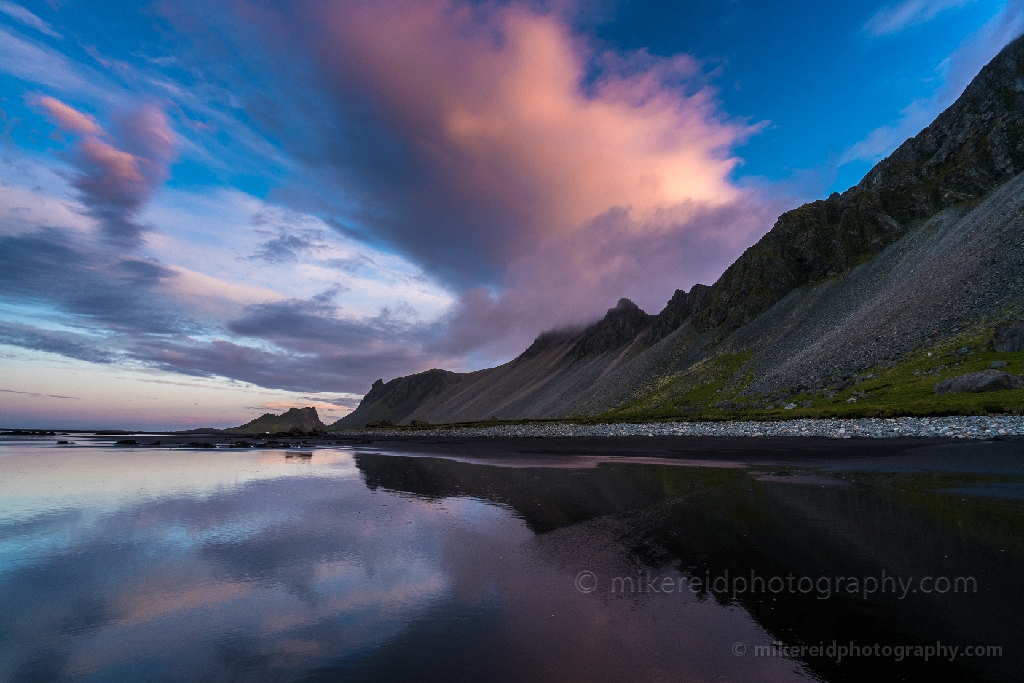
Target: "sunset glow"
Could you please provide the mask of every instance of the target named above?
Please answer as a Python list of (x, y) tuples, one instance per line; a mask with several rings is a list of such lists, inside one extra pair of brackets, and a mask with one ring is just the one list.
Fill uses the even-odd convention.
[(508, 361), (546, 329), (589, 323), (624, 296), (655, 314), (677, 290), (712, 282), (788, 208), (845, 188), (951, 102), (987, 60), (1024, 27), (1020, 2), (861, 2), (839, 8), (671, 5), (650, 3), (480, 2), (465, 0), (162, 2), (150, 4), (25, 1), (0, 4), (0, 381), (0, 426), (166, 427), (229, 426), (287, 407), (314, 405), (334, 420), (353, 408), (372, 382), (433, 368), (471, 370)]

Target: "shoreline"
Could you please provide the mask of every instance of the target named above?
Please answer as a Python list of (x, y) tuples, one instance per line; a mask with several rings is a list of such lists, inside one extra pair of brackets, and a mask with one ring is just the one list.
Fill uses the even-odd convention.
[(928, 418), (909, 417), (887, 418), (810, 418), (770, 421), (620, 423), (585, 425), (566, 423), (507, 425), (480, 427), (448, 427), (409, 429), (358, 429), (330, 432), (330, 436), (347, 437), (508, 437), (545, 438), (568, 437), (662, 437), (666, 436), (731, 437), (822, 437), (834, 439), (924, 437), (974, 439), (989, 439), (1012, 436), (1024, 436), (1024, 415), (999, 415), (995, 416), (948, 416)]
[[(835, 440), (917, 438), (987, 440), (1009, 437), (1024, 437), (1024, 415), (962, 416), (875, 418), (797, 418), (785, 420), (685, 421), (587, 424), (551, 422), (478, 426), (431, 426), (384, 428), (364, 428), (324, 432), (263, 434), (229, 432), (217, 429), (198, 429), (181, 432), (138, 430), (28, 429), (0, 427), (0, 437), (29, 438), (69, 437), (111, 439), (130, 436), (165, 437), (167, 445), (183, 446), (186, 439), (213, 439), (224, 444), (264, 439), (320, 445), (336, 440), (451, 438), (544, 438), (667, 437), (790, 438), (811, 437)], [(157, 444), (135, 444), (141, 447)]]

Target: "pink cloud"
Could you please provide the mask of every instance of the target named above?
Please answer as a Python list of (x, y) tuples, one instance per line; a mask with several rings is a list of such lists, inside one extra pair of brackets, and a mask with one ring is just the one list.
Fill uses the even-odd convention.
[(359, 78), (393, 120), (411, 139), (417, 154), (439, 172), (449, 192), (493, 201), (495, 209), (512, 211), (520, 218), (512, 234), (497, 235), (493, 247), (509, 258), (523, 252), (519, 240), (576, 230), (613, 206), (629, 207), (633, 215), (643, 217), (685, 201), (721, 205), (739, 195), (726, 178), (738, 161), (727, 150), (752, 132), (750, 127), (719, 119), (712, 91), (702, 87), (689, 96), (663, 83), (681, 76), (693, 82), (700, 69), (690, 57), (655, 60), (645, 69), (627, 75), (625, 62), (605, 59), (605, 75), (584, 90), (587, 51), (555, 15), (542, 14), (519, 4), (479, 12), (462, 3), (397, 1), (386, 3), (342, 2), (316, 5), (315, 15), (322, 28), (314, 45), (321, 70), (330, 80)]
[(700, 63), (686, 54), (664, 59), (644, 53), (602, 54), (575, 34), (563, 18), (527, 2), (472, 4), (461, 0), (313, 1), (269, 5), (240, 0), (234, 4), (237, 36), (258, 44), (282, 91), (273, 97), (265, 91), (248, 97), (250, 110), (275, 128), (275, 134), (351, 198), (340, 211), (356, 207), (342, 224), (357, 224), (467, 290), (453, 318), (449, 343), (464, 351), (490, 349), (509, 354), (545, 327), (595, 319), (621, 296), (630, 296), (656, 312), (679, 286), (713, 281), (741, 251), (770, 227), (781, 206), (733, 183), (730, 178), (739, 161), (733, 150), (760, 127), (725, 117)]
[(53, 121), (64, 130), (80, 135), (89, 135), (94, 136), (102, 134), (102, 130), (91, 116), (81, 113), (57, 99), (46, 96), (41, 96), (34, 99), (32, 103), (44, 109)]
[(493, 294), (484, 286), (465, 292), (448, 319), (447, 335), (439, 347), (456, 352), (474, 351), (484, 359), (499, 360), (521, 353), (541, 330), (584, 325), (602, 316), (621, 296), (629, 297), (650, 314), (659, 312), (676, 289), (688, 289), (695, 283), (712, 283), (745, 247), (757, 240), (781, 212), (791, 207), (792, 197), (767, 198), (752, 190), (730, 203), (715, 207), (693, 203), (667, 209), (639, 226), (625, 209), (612, 210), (571, 235), (553, 235), (541, 241), (534, 250), (511, 263), (499, 294)]
[(154, 188), (166, 179), (168, 165), (174, 157), (174, 136), (162, 111), (155, 106), (145, 105), (118, 119), (115, 124), (118, 134), (117, 141), (99, 125), (94, 118), (52, 97), (38, 96), (29, 102), (37, 107), (62, 130), (80, 138), (72, 158), (79, 171), (73, 181), (91, 215), (98, 220), (108, 237), (129, 244), (136, 244), (143, 229), (135, 221), (135, 216), (149, 198)]

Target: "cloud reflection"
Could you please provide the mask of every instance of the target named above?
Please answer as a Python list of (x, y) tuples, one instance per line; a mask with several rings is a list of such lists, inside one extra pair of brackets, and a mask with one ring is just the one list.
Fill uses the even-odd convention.
[[(709, 676), (723, 664), (716, 656), (693, 659), (694, 653), (711, 652), (725, 632), (760, 641), (764, 636), (747, 614), (683, 596), (669, 607), (587, 599), (572, 588), (563, 560), (593, 528), (583, 524), (549, 538), (562, 549), (554, 553), (509, 508), (458, 494), (441, 499), (371, 489), (357, 475), (350, 452), (316, 452), (310, 465), (294, 466), (279, 453), (68, 451), (27, 450), (5, 456), (6, 471), (21, 473), (0, 494), (22, 490), (21, 514), (0, 520), (0, 587), (6, 606), (0, 617), (0, 679), (16, 681), (36, 679), (125, 681), (153, 677), (171, 680), (448, 680), (485, 673), (493, 680), (615, 680), (667, 671)], [(802, 680), (789, 661), (769, 662), (771, 680)], [(724, 668), (741, 679), (765, 665), (727, 660)], [(654, 614), (671, 619), (672, 629), (661, 628)], [(11, 563), (12, 549), (21, 550), (20, 560)], [(613, 547), (610, 562), (624, 561)], [(48, 537), (49, 545), (27, 542)], [(535, 478), (523, 469), (524, 482)]]

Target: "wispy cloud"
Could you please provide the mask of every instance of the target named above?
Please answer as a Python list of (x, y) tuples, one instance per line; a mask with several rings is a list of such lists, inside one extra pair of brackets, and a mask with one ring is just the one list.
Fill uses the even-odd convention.
[(139, 245), (144, 228), (134, 220), (155, 187), (166, 178), (168, 165), (174, 154), (175, 138), (162, 111), (151, 105), (139, 107), (117, 121), (119, 136), (117, 141), (97, 124), (94, 118), (71, 107), (58, 99), (47, 96), (37, 96), (30, 99), (30, 103), (42, 110), (61, 130), (78, 137), (79, 141), (72, 159), (79, 171), (73, 182), (91, 215), (99, 221), (108, 238), (128, 246)]
[(874, 163), (888, 155), (907, 139), (917, 134), (958, 98), (984, 65), (988, 63), (1008, 43), (1024, 31), (1024, 0), (1010, 0), (1002, 11), (976, 32), (968, 37), (938, 66), (943, 78), (940, 85), (931, 96), (914, 100), (902, 110), (896, 121), (871, 131), (867, 136), (844, 151), (839, 160), (840, 165), (858, 160)]
[(264, 387), (303, 391), (362, 394), (376, 378), (416, 372), (437, 363), (451, 363), (452, 358), (436, 353), (426, 356), (423, 349), (440, 333), (437, 325), (412, 321), (384, 312), (370, 319), (345, 316), (334, 301), (335, 289), (310, 298), (234, 306), (237, 314), (231, 319), (195, 320), (196, 308), (191, 298), (182, 298), (178, 288), (179, 270), (139, 256), (122, 256), (115, 250), (88, 247), (68, 231), (41, 229), (33, 233), (0, 237), (0, 298), (6, 303), (34, 307), (68, 328), (59, 331), (31, 323), (0, 320), (0, 343), (103, 364), (128, 363), (199, 377), (223, 377)]
[(101, 341), (89, 336), (72, 332), (49, 330), (30, 325), (0, 321), (0, 344), (3, 344), (58, 354), (69, 358), (104, 364), (113, 362), (117, 356), (104, 347)]
[(125, 100), (125, 93), (95, 71), (73, 61), (63, 54), (39, 43), (33, 42), (0, 27), (0, 71), (31, 83), (51, 88), (59, 92), (99, 103), (116, 103)]
[(50, 37), (58, 39), (64, 38), (58, 33), (48, 24), (36, 15), (25, 8), (21, 6), (6, 0), (0, 0), (0, 11), (15, 20), (40, 32)]
[(962, 7), (978, 0), (904, 0), (904, 2), (885, 6), (878, 10), (864, 23), (863, 30), (871, 36), (880, 36), (894, 34), (913, 26), (929, 21), (945, 10)]
[(0, 294), (6, 302), (29, 302), (54, 306), (63, 311), (80, 316), (97, 326), (125, 327), (139, 331), (157, 334), (188, 331), (191, 325), (167, 300), (156, 295), (177, 277), (177, 271), (151, 259), (124, 256), (108, 250), (77, 243), (73, 236), (64, 231), (45, 229), (34, 233), (0, 237)]
[[(56, 197), (74, 222), (54, 222), (52, 212), (25, 212), (18, 223), (0, 219), (0, 343), (110, 366), (160, 369), (226, 386), (225, 378), (273, 389), (332, 392), (319, 403), (345, 393), (361, 395), (375, 379), (414, 372), (439, 364), (453, 365), (450, 357), (423, 349), (439, 330), (431, 323), (450, 303), (451, 297), (408, 261), (334, 234), (323, 221), (234, 191), (204, 194), (180, 190), (164, 191), (137, 220), (160, 227), (137, 252), (114, 247), (94, 233), (82, 193), (73, 191), (74, 175), (39, 175), (39, 158), (13, 154), (0, 179), (0, 206), (15, 207), (35, 197), (20, 182)], [(296, 250), (294, 261), (253, 263), (248, 257), (270, 236), (301, 235), (320, 245), (311, 250)], [(103, 128), (97, 120), (72, 107), (62, 109), (51, 102), (52, 118), (66, 135), (99, 136)], [(341, 273), (337, 260), (363, 264)]]
[(30, 396), (36, 398), (51, 398), (73, 400), (81, 400), (77, 397), (51, 394), (45, 394), (33, 392), (17, 391), (16, 390), (0, 389), (0, 392)]
[(283, 232), (261, 243), (258, 251), (247, 258), (251, 260), (257, 260), (272, 263), (295, 261), (303, 254), (325, 248), (326, 244), (323, 239), (323, 235), (312, 231), (297, 232)]

